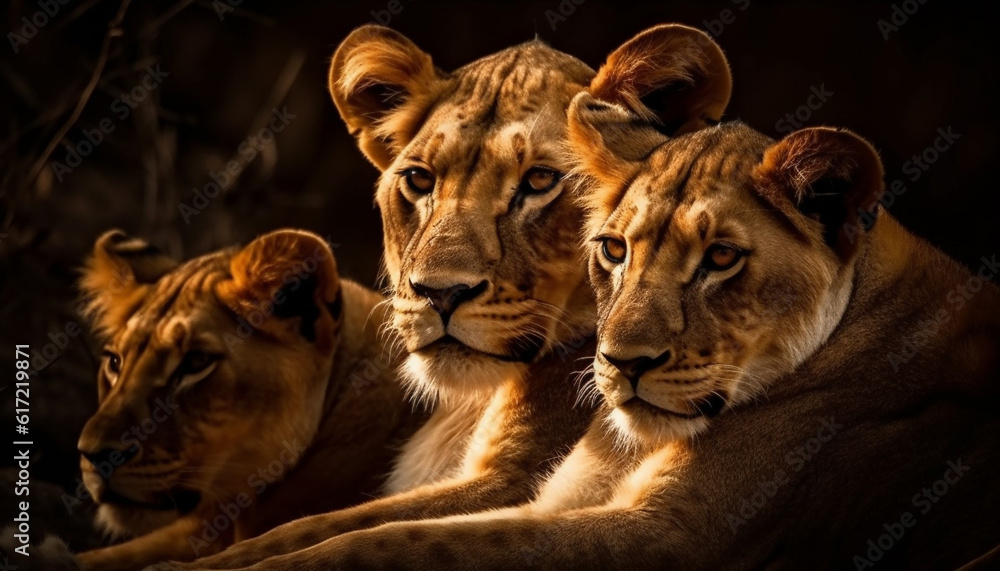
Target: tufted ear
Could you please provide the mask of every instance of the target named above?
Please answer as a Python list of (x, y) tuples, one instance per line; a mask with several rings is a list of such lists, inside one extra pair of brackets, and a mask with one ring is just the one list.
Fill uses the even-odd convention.
[(87, 261), (79, 286), (86, 300), (81, 309), (84, 316), (89, 319), (97, 330), (104, 333), (124, 325), (139, 298), (146, 293), (148, 286), (179, 265), (177, 261), (167, 256), (143, 240), (129, 237), (122, 230), (112, 230), (105, 233), (96, 240), (92, 255)]
[(367, 25), (356, 29), (343, 41), (335, 52), (329, 72), (329, 89), (336, 106), (351, 134), (357, 138), (359, 146), (372, 163), (382, 170), (386, 170), (396, 155), (416, 133), (422, 114), (443, 86), (444, 74), (435, 68), (430, 57), (399, 32), (378, 25)]
[(669, 139), (648, 122), (620, 105), (598, 100), (584, 91), (575, 96), (568, 110), (568, 146), (577, 163), (576, 170), (587, 177), (604, 185), (618, 187), (625, 183), (641, 165), (651, 151)]
[(322, 238), (310, 232), (294, 230), (278, 230), (259, 237), (235, 254), (229, 263), (232, 279), (219, 283), (217, 291), (219, 298), (253, 328), (282, 330), (293, 324), (301, 335), (324, 351), (333, 351), (341, 312), (341, 293), (339, 276), (332, 251)]
[(591, 83), (589, 91), (597, 98), (622, 105), (642, 118), (656, 123), (665, 134), (674, 135), (696, 130), (719, 121), (730, 99), (732, 84), (728, 63), (720, 47), (703, 31), (677, 24), (665, 24), (645, 30), (621, 46), (610, 55)]
[(807, 234), (820, 224), (824, 241), (844, 259), (849, 259), (857, 247), (857, 236), (871, 227), (878, 213), (877, 204), (884, 189), (882, 164), (874, 148), (867, 141), (849, 131), (820, 127), (800, 130), (789, 135), (769, 148), (754, 173), (754, 181), (759, 192), (767, 201), (786, 214), (795, 226)]

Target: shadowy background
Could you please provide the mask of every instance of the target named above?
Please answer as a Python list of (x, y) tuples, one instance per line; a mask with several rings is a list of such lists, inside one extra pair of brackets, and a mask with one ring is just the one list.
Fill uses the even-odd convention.
[[(75, 442), (84, 422), (96, 407), (95, 361), (87, 333), (62, 340), (58, 332), (82, 322), (74, 308), (76, 271), (99, 233), (117, 226), (182, 259), (241, 242), (278, 227), (303, 227), (330, 237), (343, 275), (374, 285), (381, 251), (380, 220), (371, 202), (376, 170), (358, 153), (326, 92), (327, 65), (336, 46), (353, 27), (378, 19), (403, 32), (432, 55), (438, 67), (448, 70), (535, 36), (597, 68), (609, 52), (644, 28), (663, 22), (682, 22), (710, 32), (727, 52), (734, 75), (734, 95), (727, 114), (778, 138), (781, 118), (798, 110), (803, 124), (845, 126), (873, 141), (885, 163), (887, 181), (902, 178), (908, 189), (888, 210), (906, 225), (973, 269), (1000, 249), (995, 195), (998, 114), (997, 3), (841, 2), (766, 3), (756, 0), (612, 4), (595, 0), (524, 2), (436, 2), (412, 0), (346, 2), (242, 1), (230, 11), (227, 0), (132, 1), (125, 12), (122, 31), (101, 54), (108, 28), (121, 6), (120, 0), (71, 0), (28, 39), (23, 20), (42, 10), (36, 0), (4, 2), (0, 31), (21, 35), (28, 43), (0, 44), (0, 105), (6, 120), (0, 127), (0, 326), (2, 435), (13, 435), (13, 345), (28, 343), (35, 352), (52, 343), (57, 353), (31, 382), (33, 542), (41, 541), (44, 529), (72, 538), (76, 550), (96, 544), (87, 531), (90, 508), (64, 509), (60, 493), (75, 488), (78, 472)], [(263, 145), (238, 179), (186, 222), (180, 209), (231, 160), (246, 160), (239, 147), (264, 126), (275, 107), (295, 116), (270, 144)], [(949, 128), (960, 136), (916, 181), (903, 165)], [(141, 84), (149, 66), (160, 67), (162, 79), (124, 119), (120, 96)], [(65, 145), (76, 146), (106, 118), (113, 128), (75, 167)], [(2, 528), (13, 509), (11, 457), (0, 458)], [(828, 93), (817, 109), (803, 109), (814, 90)], [(899, 29), (881, 31), (878, 20), (894, 23)]]

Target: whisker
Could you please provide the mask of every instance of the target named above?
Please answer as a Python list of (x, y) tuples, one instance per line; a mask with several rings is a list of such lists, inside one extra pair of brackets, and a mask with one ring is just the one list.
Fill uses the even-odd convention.
[[(391, 298), (386, 298), (381, 301), (375, 304), (370, 311), (366, 317), (362, 330), (366, 329), (371, 318), (377, 310), (378, 312), (382, 306), (387, 305), (391, 305)], [(385, 324), (380, 324), (379, 327), (380, 328)]]

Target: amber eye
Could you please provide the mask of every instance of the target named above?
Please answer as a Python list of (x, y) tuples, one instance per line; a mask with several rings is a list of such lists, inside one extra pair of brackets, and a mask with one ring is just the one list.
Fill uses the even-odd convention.
[(107, 363), (108, 371), (114, 375), (118, 375), (120, 372), (121, 364), (121, 360), (120, 356), (113, 352), (105, 350), (103, 353), (104, 357), (107, 359)]
[(562, 178), (562, 174), (556, 171), (550, 169), (539, 167), (535, 167), (528, 170), (523, 179), (519, 187), (519, 191), (526, 194), (538, 194), (546, 192), (555, 187)]
[(608, 260), (616, 264), (624, 263), (627, 253), (627, 248), (625, 243), (619, 240), (612, 238), (603, 238), (602, 253)]
[(404, 169), (401, 174), (405, 177), (408, 187), (414, 192), (420, 194), (427, 194), (433, 190), (435, 183), (435, 178), (430, 172), (425, 169), (417, 167)]
[(705, 253), (702, 264), (704, 268), (710, 271), (725, 271), (735, 266), (743, 256), (744, 252), (732, 246), (724, 244), (712, 244)]

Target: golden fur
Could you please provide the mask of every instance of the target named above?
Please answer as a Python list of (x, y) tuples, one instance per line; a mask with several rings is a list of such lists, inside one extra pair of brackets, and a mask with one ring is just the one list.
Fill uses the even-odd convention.
[(357, 503), (379, 489), (388, 470), (397, 445), (415, 430), (421, 415), (413, 415), (394, 376), (402, 358), (381, 343), (375, 332), (388, 318), (380, 295), (339, 277), (331, 250), (317, 235), (284, 229), (260, 237), (242, 249), (228, 249), (178, 264), (142, 241), (112, 230), (98, 240), (82, 281), (94, 327), (105, 346), (99, 378), (100, 408), (83, 429), (79, 444), (85, 485), (98, 504), (98, 521), (112, 534), (133, 537), (125, 543), (80, 554), (84, 569), (138, 569), (162, 559), (188, 560), (219, 551), (228, 545), (295, 518)]
[(681, 26), (657, 26), (619, 47), (597, 74), (578, 60), (534, 40), (486, 57), (449, 73), (435, 68), (429, 57), (396, 31), (369, 25), (353, 32), (336, 51), (330, 71), (330, 89), (338, 110), (366, 156), (382, 171), (376, 192), (385, 234), (385, 269), (391, 288), (395, 327), (407, 350), (408, 386), (416, 398), (436, 405), (432, 418), (405, 447), (388, 485), (398, 494), (339, 512), (297, 521), (192, 566), (196, 568), (236, 568), (259, 562), (265, 568), (294, 568), (269, 557), (301, 549), (302, 559), (328, 537), (395, 521), (432, 518), (515, 505), (531, 498), (538, 484), (584, 432), (594, 409), (575, 405), (576, 393), (571, 377), (593, 353), (594, 299), (586, 279), (579, 236), (585, 213), (573, 197), (576, 180), (566, 176), (572, 166), (565, 149), (568, 105), (574, 95), (586, 89), (616, 93), (667, 131), (690, 130), (718, 120), (730, 94), (730, 76), (723, 53), (704, 33)]
[[(951, 569), (966, 563), (983, 568), (996, 556), (1000, 468), (1000, 290), (986, 280), (1000, 270), (995, 255), (975, 275), (903, 228), (876, 205), (882, 191), (881, 163), (871, 146), (850, 132), (821, 128), (803, 130), (776, 142), (737, 122), (670, 139), (636, 121), (633, 113), (581, 94), (570, 111), (571, 140), (581, 160), (580, 171), (597, 183), (581, 195), (590, 213), (588, 229), (591, 277), (597, 291), (599, 346), (628, 371), (627, 356), (656, 357), (632, 382), (597, 356), (597, 387), (605, 397), (605, 409), (528, 505), (425, 521), (396, 522), (339, 536), (306, 550), (268, 560), (252, 569), (300, 570), (345, 569), (825, 569), (864, 568)], [(719, 242), (743, 249), (742, 258), (706, 257)], [(612, 181), (603, 166), (610, 160), (628, 177)], [(625, 252), (613, 247), (607, 260), (602, 244), (609, 238), (623, 241)], [(706, 394), (718, 394), (722, 403), (702, 408)]]

